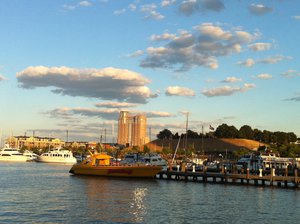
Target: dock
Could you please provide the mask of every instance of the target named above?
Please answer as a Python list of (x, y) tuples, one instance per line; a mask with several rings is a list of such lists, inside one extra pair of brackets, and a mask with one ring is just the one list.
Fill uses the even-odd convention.
[(202, 183), (207, 183), (230, 184), (240, 185), (265, 186), (282, 187), (299, 189), (300, 178), (298, 176), (298, 169), (293, 170), (293, 175), (291, 175), (287, 172), (282, 173), (281, 175), (276, 175), (275, 169), (271, 169), (271, 171), (266, 175), (261, 172), (258, 174), (251, 174), (248, 168), (243, 174), (235, 173), (229, 173), (223, 170), (220, 172), (211, 172), (187, 171), (172, 171), (170, 170), (162, 171), (155, 176), (156, 179), (166, 180), (181, 181), (190, 181)]

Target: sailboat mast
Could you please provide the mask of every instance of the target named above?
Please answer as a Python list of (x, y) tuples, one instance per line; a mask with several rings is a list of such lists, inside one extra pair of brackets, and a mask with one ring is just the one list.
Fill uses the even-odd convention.
[(187, 154), (187, 142), (188, 128), (188, 117), (189, 113), (187, 111), (186, 125), (186, 134), (185, 138), (186, 136), (185, 143), (185, 157)]

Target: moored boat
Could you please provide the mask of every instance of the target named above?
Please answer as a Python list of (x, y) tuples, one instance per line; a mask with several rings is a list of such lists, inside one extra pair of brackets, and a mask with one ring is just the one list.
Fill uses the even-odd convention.
[(74, 157), (72, 152), (68, 150), (56, 149), (55, 150), (51, 150), (48, 152), (44, 153), (37, 157), (37, 162), (52, 163), (58, 163), (69, 164), (73, 164), (77, 162), (77, 159)]
[(80, 175), (94, 175), (98, 176), (119, 177), (141, 177), (148, 178), (153, 177), (162, 170), (162, 166), (151, 165), (139, 164), (125, 165), (127, 164), (121, 165), (114, 165), (111, 163), (112, 157), (106, 154), (100, 153), (102, 154), (91, 154), (91, 156), (82, 162), (77, 164), (73, 165), (69, 172), (73, 174)]
[(0, 154), (0, 161), (4, 161), (19, 162), (24, 162), (28, 161), (28, 157), (19, 152), (20, 151), (16, 148), (12, 148), (8, 146), (5, 146), (5, 147), (1, 149)]

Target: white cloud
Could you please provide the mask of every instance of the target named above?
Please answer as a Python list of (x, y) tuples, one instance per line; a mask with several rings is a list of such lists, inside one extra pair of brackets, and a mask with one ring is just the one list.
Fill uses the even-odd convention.
[(110, 67), (102, 69), (80, 69), (65, 67), (59, 67), (31, 66), (16, 74), (20, 87), (30, 89), (38, 87), (52, 87), (56, 88), (52, 92), (63, 95), (99, 98), (106, 100), (114, 100), (138, 103), (146, 103), (149, 98), (157, 97), (156, 95), (151, 93), (150, 89), (146, 86), (150, 81), (138, 73), (129, 70)]
[(61, 7), (64, 7), (62, 8), (68, 11), (73, 10), (77, 9), (75, 8), (83, 7), (87, 7), (92, 6), (92, 3), (89, 1), (81, 1), (76, 4), (68, 5), (70, 4), (65, 4)]
[(0, 73), (0, 81), (3, 81), (7, 79), (2, 75)]
[(135, 11), (137, 7), (135, 4), (131, 4), (127, 7), (132, 11)]
[(87, 7), (92, 5), (91, 2), (87, 1), (82, 1), (78, 3), (81, 7), (82, 6)]
[(226, 79), (221, 82), (229, 83), (233, 83), (242, 81), (242, 79), (241, 78), (233, 77), (227, 77)]
[(165, 33), (161, 35), (151, 35), (150, 39), (153, 41), (157, 41), (170, 40), (174, 40), (176, 38), (176, 34), (173, 34)]
[(152, 111), (150, 112), (146, 112), (147, 119), (148, 118), (161, 118), (159, 117), (163, 118), (172, 117), (173, 115), (171, 113), (167, 112), (156, 111)]
[(300, 16), (293, 16), (292, 18), (297, 19), (295, 20), (300, 20)]
[(286, 60), (291, 60), (292, 58), (293, 57), (289, 57), (281, 55), (276, 55), (274, 56), (268, 57), (264, 59), (262, 59), (258, 61), (257, 62), (265, 64), (275, 64), (281, 61)]
[(141, 50), (138, 50), (132, 53), (133, 54), (128, 54), (127, 57), (133, 57), (131, 58), (138, 57), (144, 54), (145, 53)]
[(202, 94), (208, 97), (224, 96), (228, 96), (232, 95), (237, 92), (244, 92), (255, 87), (255, 85), (254, 84), (250, 84), (246, 83), (242, 86), (244, 87), (234, 87), (226, 86), (218, 87), (210, 89), (206, 89), (202, 91)]
[(218, 12), (224, 9), (225, 7), (222, 1), (220, 0), (185, 0), (179, 5), (179, 9), (180, 13), (185, 14), (183, 15), (189, 16), (195, 13), (200, 12), (213, 11)]
[(115, 109), (113, 108), (109, 109), (105, 109), (85, 108), (58, 108), (47, 112), (46, 113), (50, 115), (51, 118), (68, 120), (72, 118), (76, 115), (84, 116), (89, 117), (97, 117), (105, 119), (109, 119), (116, 120), (118, 117), (119, 113), (119, 109)]
[(195, 96), (195, 92), (191, 89), (184, 87), (175, 86), (171, 86), (167, 88), (165, 94), (168, 96)]
[(250, 45), (249, 44), (249, 48), (254, 51), (260, 51), (269, 50), (271, 48), (272, 44), (270, 43), (255, 43)]
[(252, 5), (248, 6), (248, 9), (251, 14), (259, 16), (273, 11), (273, 9), (269, 7), (265, 6), (261, 4), (250, 4)]
[(235, 29), (229, 30), (225, 30), (220, 26), (209, 23), (204, 23), (194, 27), (194, 33), (186, 31), (181, 31), (176, 34), (165, 33), (161, 35), (152, 35), (151, 40), (163, 40), (166, 42), (164, 46), (154, 47), (148, 47), (146, 58), (139, 65), (143, 67), (158, 68), (166, 68), (181, 71), (186, 71), (196, 66), (202, 66), (214, 69), (218, 68), (218, 62), (217, 57), (240, 53), (243, 45), (250, 44), (257, 36), (244, 31)]
[(126, 9), (124, 8), (122, 9), (116, 10), (112, 13), (115, 15), (120, 15), (125, 13), (126, 11)]
[(175, 1), (177, 0), (165, 0), (161, 1), (161, 6), (164, 7), (169, 6), (177, 2)]
[(141, 8), (141, 12), (145, 14), (144, 18), (147, 19), (161, 20), (164, 19), (164, 16), (155, 10), (157, 10), (157, 5), (155, 4), (148, 4), (146, 5), (142, 5)]
[(248, 60), (238, 62), (238, 63), (236, 64), (241, 65), (248, 67), (253, 67), (251, 66), (255, 65), (255, 61), (251, 58), (246, 59)]
[(262, 79), (271, 79), (272, 77), (272, 75), (266, 73), (262, 73), (262, 74), (257, 75), (257, 78)]
[(137, 105), (137, 104), (125, 102), (121, 102), (105, 101), (107, 102), (103, 102), (97, 103), (94, 105), (97, 107), (112, 108), (121, 108), (136, 107)]

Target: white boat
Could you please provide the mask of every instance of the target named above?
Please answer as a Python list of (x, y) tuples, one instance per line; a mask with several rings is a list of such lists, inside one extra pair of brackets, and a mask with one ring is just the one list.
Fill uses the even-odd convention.
[(52, 163), (60, 163), (69, 164), (73, 164), (77, 163), (77, 159), (74, 157), (72, 152), (68, 150), (56, 149), (55, 150), (51, 150), (48, 152), (44, 153), (37, 157), (37, 162)]
[(161, 156), (155, 153), (152, 153), (143, 157), (144, 163), (151, 165), (167, 166), (167, 161), (162, 158), (161, 157)]
[(26, 150), (24, 150), (26, 151), (22, 154), (28, 158), (28, 161), (36, 161), (38, 156), (38, 155), (30, 151)]
[(1, 149), (0, 154), (0, 161), (4, 161), (19, 162), (24, 162), (28, 161), (28, 157), (19, 152), (20, 151), (16, 148), (12, 148), (8, 146), (5, 146), (5, 147)]

